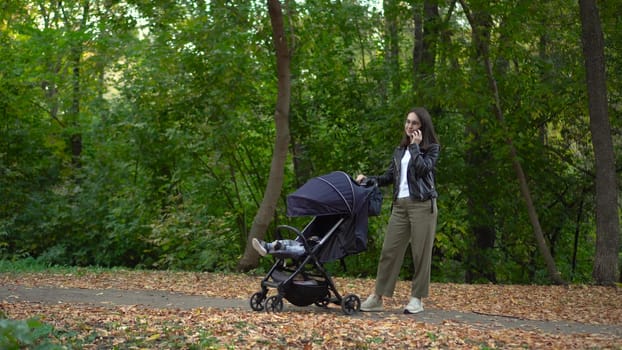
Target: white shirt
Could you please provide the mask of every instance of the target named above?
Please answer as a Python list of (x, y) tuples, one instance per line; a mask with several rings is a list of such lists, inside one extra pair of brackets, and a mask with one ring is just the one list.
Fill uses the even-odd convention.
[(401, 160), (401, 167), (399, 187), (398, 198), (404, 198), (410, 196), (409, 188), (407, 179), (407, 175), (408, 165), (411, 158), (410, 151), (406, 150)]

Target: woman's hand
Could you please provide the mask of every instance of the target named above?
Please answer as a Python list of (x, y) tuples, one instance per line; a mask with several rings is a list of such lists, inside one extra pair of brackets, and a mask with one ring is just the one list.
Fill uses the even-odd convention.
[(359, 184), (360, 184), (368, 178), (364, 175), (360, 174), (358, 175), (357, 176), (355, 181)]
[(420, 144), (422, 140), (422, 133), (420, 129), (416, 130), (410, 135), (411, 139), (411, 144), (417, 143), (415, 144)]

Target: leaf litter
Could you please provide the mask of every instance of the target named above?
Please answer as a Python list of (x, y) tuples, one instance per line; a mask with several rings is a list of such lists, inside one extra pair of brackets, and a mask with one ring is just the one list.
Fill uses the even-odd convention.
[[(240, 309), (195, 308), (190, 310), (149, 308), (137, 305), (109, 307), (80, 304), (51, 304), (0, 301), (0, 307), (9, 318), (16, 319), (37, 318), (71, 334), (76, 334), (84, 349), (118, 348), (155, 349), (211, 349), (231, 348), (240, 349), (325, 349), (346, 348), (369, 349), (474, 349), (497, 348), (561, 349), (568, 348), (622, 349), (622, 339), (616, 335), (583, 333), (566, 334), (516, 328), (486, 327), (448, 319), (440, 324), (420, 322), (417, 318), (389, 316), (375, 318), (346, 316), (337, 312), (317, 312), (311, 307), (300, 310), (271, 313)], [(578, 322), (589, 324), (622, 326), (622, 292), (620, 288), (582, 285), (558, 286), (433, 283), (424, 305), (428, 308), (468, 312), (530, 320)], [(93, 272), (88, 269), (69, 273), (0, 273), (1, 285), (18, 285), (26, 287), (42, 287), (165, 291), (210, 297), (246, 300), (260, 288), (261, 275), (128, 270)], [(342, 294), (354, 293), (364, 299), (373, 287), (374, 280), (336, 277), (335, 282)], [(385, 298), (385, 309), (400, 309), (408, 300), (410, 281), (399, 281), (393, 298)]]

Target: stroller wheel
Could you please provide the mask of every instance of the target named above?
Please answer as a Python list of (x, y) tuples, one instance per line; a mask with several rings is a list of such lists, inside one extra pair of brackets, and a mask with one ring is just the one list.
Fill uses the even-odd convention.
[(265, 294), (262, 292), (258, 292), (254, 294), (253, 294), (250, 299), (250, 305), (253, 311), (261, 311), (265, 308), (264, 307), (263, 303), (265, 298)]
[(266, 311), (269, 312), (278, 312), (282, 311), (283, 307), (283, 300), (282, 296), (278, 295), (277, 295), (267, 298), (264, 305)]
[(361, 303), (360, 299), (357, 295), (353, 294), (348, 295), (342, 299), (341, 304), (342, 310), (345, 314), (350, 315), (351, 315), (360, 310)]

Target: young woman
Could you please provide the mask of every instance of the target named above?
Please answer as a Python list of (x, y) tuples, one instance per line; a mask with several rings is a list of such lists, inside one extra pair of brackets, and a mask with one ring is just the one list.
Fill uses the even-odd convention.
[[(377, 270), (377, 275), (374, 292), (361, 305), (361, 311), (383, 311), (382, 297), (392, 297), (408, 243), (411, 245), (414, 267), (410, 300), (403, 313), (412, 314), (423, 312), (422, 298), (427, 297), (429, 293), (431, 259), (437, 220), (435, 177), (435, 168), (440, 152), (440, 147), (428, 110), (418, 107), (407, 112), (404, 128), (404, 135), (400, 144), (395, 150), (387, 170), (383, 175), (370, 177), (376, 181), (379, 186), (394, 185), (392, 210), (384, 240)], [(356, 179), (359, 183), (367, 179), (366, 175), (358, 175)]]

